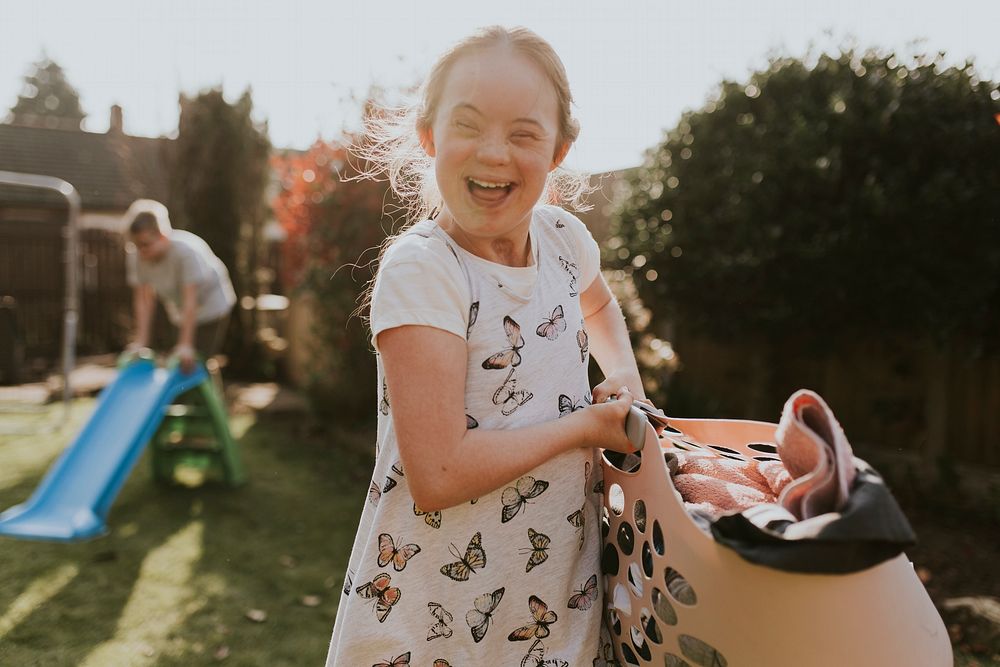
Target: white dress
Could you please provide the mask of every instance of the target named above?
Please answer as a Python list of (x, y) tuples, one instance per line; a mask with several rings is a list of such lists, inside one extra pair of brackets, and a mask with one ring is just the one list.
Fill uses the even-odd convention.
[[(351, 555), (327, 661), (328, 666), (363, 667), (375, 666), (468, 667), (475, 665), (561, 665), (591, 667), (598, 655), (602, 608), (600, 579), (599, 469), (592, 449), (579, 448), (552, 459), (519, 479), (473, 501), (429, 514), (414, 505), (399, 457), (380, 359), (379, 425), (374, 473)], [(385, 255), (373, 295), (372, 334), (403, 324), (421, 324), (449, 330), (468, 339), (466, 410), (468, 428), (510, 429), (552, 420), (582, 408), (591, 401), (587, 371), (589, 354), (578, 294), (597, 276), (598, 248), (581, 222), (561, 209), (545, 205), (535, 210), (530, 230), (536, 269), (501, 267), (465, 252), (431, 220), (414, 225)]]

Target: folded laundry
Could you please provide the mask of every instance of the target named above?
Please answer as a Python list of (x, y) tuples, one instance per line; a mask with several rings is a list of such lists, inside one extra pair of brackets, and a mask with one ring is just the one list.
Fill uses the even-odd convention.
[(827, 404), (815, 391), (799, 390), (786, 401), (773, 443), (748, 443), (748, 447), (759, 456), (747, 456), (729, 447), (698, 441), (689, 434), (668, 431), (664, 435), (664, 456), (674, 484), (695, 523), (748, 560), (788, 571), (833, 573), (857, 571), (891, 558), (916, 541), (911, 528), (878, 474), (863, 461), (855, 458), (843, 430)]

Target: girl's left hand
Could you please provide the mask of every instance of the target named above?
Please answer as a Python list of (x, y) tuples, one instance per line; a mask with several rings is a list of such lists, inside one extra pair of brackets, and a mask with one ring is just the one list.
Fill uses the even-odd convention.
[(599, 384), (593, 388), (592, 395), (594, 404), (604, 403), (609, 397), (617, 395), (621, 387), (626, 387), (633, 395), (635, 399), (652, 406), (651, 402), (646, 399), (641, 379), (635, 371), (618, 371), (609, 375)]

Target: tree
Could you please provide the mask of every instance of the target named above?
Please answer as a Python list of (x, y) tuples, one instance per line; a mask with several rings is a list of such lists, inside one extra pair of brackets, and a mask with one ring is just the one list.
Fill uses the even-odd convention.
[(1000, 151), (1000, 94), (995, 83), (978, 78), (972, 63), (945, 68), (941, 58), (916, 57), (909, 65), (889, 53), (844, 51), (838, 55), (823, 55), (813, 64), (783, 56), (745, 83), (723, 81), (714, 99), (698, 110), (687, 112), (629, 179), (627, 194), (616, 211), (608, 259), (636, 278), (641, 297), (688, 326), (719, 340), (745, 340), (834, 354), (841, 344), (860, 337), (897, 336), (944, 341), (958, 337), (979, 349), (996, 343), (1000, 314)]
[[(239, 300), (257, 295), (255, 276), (261, 244), (261, 230), (265, 214), (265, 190), (270, 176), (269, 163), (270, 146), (266, 124), (258, 124), (252, 118), (253, 105), (251, 91), (245, 91), (235, 103), (226, 102), (221, 89), (211, 89), (191, 98), (181, 95), (178, 138), (173, 144), (169, 170), (171, 219), (178, 228), (186, 229), (203, 238), (228, 268)], [(254, 354), (255, 311), (238, 307), (231, 322), (225, 348), (236, 370), (248, 370), (259, 356)]]
[(44, 59), (32, 65), (31, 73), (25, 76), (23, 88), (6, 121), (12, 124), (59, 129), (80, 129), (85, 115), (81, 108), (78, 92), (69, 84), (61, 67), (50, 59)]
[(339, 423), (368, 421), (375, 415), (376, 375), (363, 304), (367, 286), (373, 275), (379, 249), (387, 231), (381, 223), (384, 207), (392, 205), (387, 183), (379, 181), (357, 179), (358, 174), (366, 171), (349, 152), (353, 137), (346, 136), (332, 142), (318, 141), (305, 153), (274, 156), (272, 163), (280, 179), (281, 189), (272, 204), (275, 216), (287, 233), (283, 248), (283, 281), (287, 289), (307, 293), (316, 300), (314, 327), (315, 348), (307, 392), (318, 416), (337, 419)]

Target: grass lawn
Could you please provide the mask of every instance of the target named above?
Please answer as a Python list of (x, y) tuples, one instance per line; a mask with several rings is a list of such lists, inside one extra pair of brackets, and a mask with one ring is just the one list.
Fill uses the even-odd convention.
[[(371, 434), (309, 435), (300, 420), (269, 418), (266, 422), (246, 413), (232, 418), (233, 434), (239, 438), (249, 483), (236, 491), (215, 484), (194, 489), (157, 487), (151, 480), (147, 456), (139, 462), (110, 511), (108, 536), (76, 545), (0, 539), (0, 665), (74, 665), (101, 666), (230, 664), (254, 666), (323, 664), (345, 568), (371, 469)], [(55, 436), (0, 436), (0, 510), (23, 501), (29, 496), (50, 464), (90, 414), (94, 400), (79, 400), (74, 404), (71, 425)], [(4, 426), (37, 420), (2, 415)]]
[[(196, 489), (160, 487), (152, 482), (147, 458), (142, 458), (110, 511), (108, 536), (80, 544), (54, 544), (0, 538), (0, 665), (118, 666), (227, 664), (244, 666), (321, 665), (325, 656), (348, 557), (371, 470), (373, 433), (313, 433), (302, 417), (258, 417), (246, 412), (230, 419), (235, 436), (239, 438), (249, 483), (237, 490), (211, 484)], [(927, 586), (936, 601), (963, 595), (1000, 596), (995, 565), (1000, 554), (1000, 534), (976, 517), (913, 509), (907, 510), (922, 542), (908, 553), (918, 567), (933, 575)], [(79, 400), (73, 406), (72, 423), (56, 436), (0, 436), (0, 511), (28, 498), (49, 466), (90, 414), (94, 400)], [(972, 650), (956, 635), (956, 664), (962, 667), (984, 667), (998, 662)], [(39, 418), (1, 415), (3, 427), (36, 424)]]

